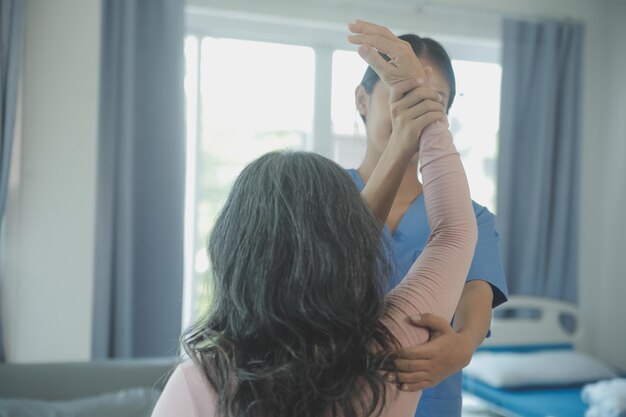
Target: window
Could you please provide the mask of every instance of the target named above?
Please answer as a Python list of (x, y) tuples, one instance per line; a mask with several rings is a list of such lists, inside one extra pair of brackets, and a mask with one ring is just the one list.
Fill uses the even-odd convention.
[(461, 156), (468, 180), (472, 197), (478, 203), (485, 206), (495, 213), (496, 207), (496, 185), (497, 139), (499, 124), (501, 66), (497, 64), (480, 62), (453, 60), (453, 64), (457, 86), (457, 94), (449, 114), (450, 128), (454, 138), (454, 142)]
[(367, 65), (357, 53), (352, 51), (338, 50), (333, 53), (332, 64), (332, 78), (331, 109), (332, 131), (334, 143), (334, 160), (347, 169), (358, 167), (364, 155), (366, 146), (366, 136), (365, 127), (355, 107), (355, 89), (359, 84), (366, 69)]
[(210, 298), (207, 283), (210, 278), (210, 267), (206, 249), (208, 235), (235, 179), (244, 166), (262, 154), (278, 149), (303, 149), (312, 132), (314, 72), (314, 51), (307, 47), (240, 40), (189, 36), (186, 40), (186, 94), (188, 145), (187, 206), (187, 267), (193, 270), (187, 272), (185, 295), (186, 322), (204, 311)]
[[(366, 145), (365, 128), (354, 106), (354, 92), (367, 66), (354, 51), (345, 51), (345, 32), (334, 33), (329, 29), (293, 28), (281, 23), (259, 22), (259, 27), (223, 16), (207, 22), (200, 21), (206, 17), (192, 16), (189, 35), (185, 43), (186, 75), (185, 80), (188, 152), (186, 217), (185, 280), (183, 326), (187, 325), (205, 309), (210, 301), (209, 287), (210, 267), (206, 251), (208, 235), (235, 178), (246, 164), (267, 151), (284, 148), (317, 150), (346, 167), (357, 167), (363, 157)], [(467, 60), (453, 62), (457, 79), (457, 95), (449, 117), (456, 144), (461, 154), (469, 179), (473, 198), (493, 211), (495, 207), (495, 169), (499, 112), (500, 65)], [(203, 31), (202, 27), (211, 27), (222, 37)]]

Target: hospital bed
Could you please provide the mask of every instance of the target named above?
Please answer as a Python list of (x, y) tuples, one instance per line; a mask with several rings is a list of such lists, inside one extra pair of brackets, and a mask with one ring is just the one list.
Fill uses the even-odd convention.
[[(554, 355), (578, 355), (573, 351), (576, 340), (580, 338), (582, 330), (578, 320), (578, 312), (576, 306), (568, 303), (545, 298), (518, 296), (514, 296), (504, 305), (496, 309), (491, 329), (491, 337), (485, 340), (479, 352), (504, 352), (532, 353), (552, 351)], [(581, 399), (582, 384), (561, 383), (556, 386), (547, 386), (539, 384), (512, 388), (496, 388), (466, 371), (463, 377), (463, 388), (465, 392), (479, 398), (490, 405), (495, 410), (508, 416), (521, 417), (573, 417), (584, 416), (587, 407)], [(532, 359), (538, 355), (531, 354)]]

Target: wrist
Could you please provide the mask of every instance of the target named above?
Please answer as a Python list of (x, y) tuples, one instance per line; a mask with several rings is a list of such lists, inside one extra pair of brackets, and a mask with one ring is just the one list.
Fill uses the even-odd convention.
[(405, 158), (409, 161), (418, 151), (419, 145), (419, 141), (409, 140), (400, 136), (396, 131), (392, 131), (387, 147), (389, 149), (399, 158)]

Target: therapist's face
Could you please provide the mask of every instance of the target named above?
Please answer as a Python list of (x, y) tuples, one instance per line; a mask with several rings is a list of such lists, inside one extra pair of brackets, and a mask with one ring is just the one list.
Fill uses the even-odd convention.
[(383, 82), (378, 81), (375, 85), (372, 91), (367, 97), (367, 105), (365, 115), (365, 124), (367, 135), (367, 145), (369, 151), (373, 151), (380, 156), (386, 147), (392, 132), (392, 127), (389, 103), (389, 89)]
[[(389, 89), (383, 82), (378, 81), (369, 95), (363, 91), (366, 96), (367, 103), (359, 102), (359, 95), (357, 92), (357, 106), (359, 111), (365, 118), (365, 124), (367, 132), (368, 145), (368, 151), (373, 152), (380, 156), (388, 144), (392, 131), (391, 115), (389, 105)], [(445, 77), (439, 68), (428, 59), (420, 58), (420, 61), (424, 67), (429, 66), (432, 68), (432, 74), (429, 79), (430, 86), (443, 97), (443, 103), (445, 108), (447, 108), (450, 89)], [(417, 155), (413, 160), (417, 162)]]

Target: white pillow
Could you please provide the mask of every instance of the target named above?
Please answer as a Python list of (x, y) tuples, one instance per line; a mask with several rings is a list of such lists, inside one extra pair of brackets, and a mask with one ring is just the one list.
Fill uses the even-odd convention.
[(616, 374), (601, 362), (584, 354), (569, 350), (552, 350), (546, 351), (520, 353), (500, 352), (479, 352), (475, 354), (471, 362), (464, 371), (467, 376), (480, 380), (496, 388), (509, 388), (534, 387), (577, 384), (616, 377)]

